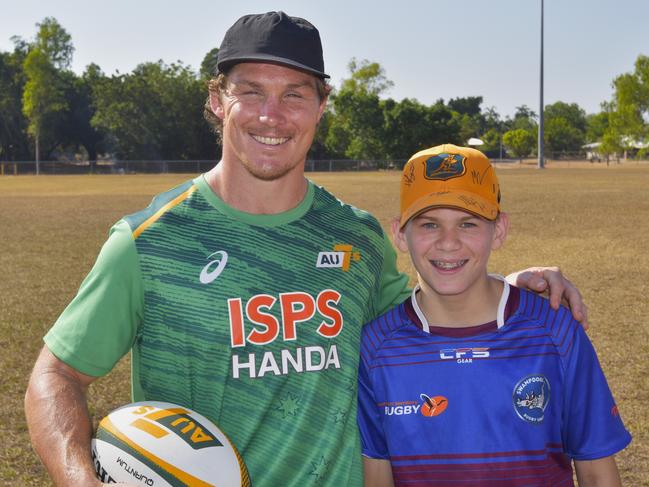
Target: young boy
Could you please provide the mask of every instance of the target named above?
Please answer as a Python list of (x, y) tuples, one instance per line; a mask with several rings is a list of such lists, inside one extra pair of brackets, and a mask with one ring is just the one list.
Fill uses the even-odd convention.
[(363, 328), (360, 365), (358, 417), (364, 457), (366, 486), (429, 485), (557, 486), (573, 485), (572, 458), (580, 485), (621, 485), (613, 455), (630, 442), (593, 348), (583, 330), (566, 309), (552, 310), (547, 300), (507, 284), (501, 277), (486, 273), (490, 252), (503, 246), (509, 223), (507, 215), (501, 212), (499, 184), (489, 160), (478, 150), (446, 144), (419, 152), (404, 167), (401, 185), (401, 216), (392, 224), (396, 247), (409, 252), (419, 280), (410, 298)]

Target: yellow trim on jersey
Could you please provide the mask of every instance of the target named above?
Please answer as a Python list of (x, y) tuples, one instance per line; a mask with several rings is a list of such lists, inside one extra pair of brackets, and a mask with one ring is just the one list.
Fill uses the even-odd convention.
[(188, 485), (199, 487), (214, 487), (214, 485), (204, 481), (170, 464), (138, 445), (118, 430), (106, 416), (101, 422), (100, 426), (128, 445), (136, 451), (153, 462), (158, 466), (171, 474), (181, 481)]
[(161, 217), (165, 212), (169, 210), (183, 201), (193, 193), (198, 188), (194, 185), (172, 200), (167, 203), (163, 206), (150, 217), (136, 228), (133, 232), (133, 239), (138, 238), (141, 233), (147, 228)]

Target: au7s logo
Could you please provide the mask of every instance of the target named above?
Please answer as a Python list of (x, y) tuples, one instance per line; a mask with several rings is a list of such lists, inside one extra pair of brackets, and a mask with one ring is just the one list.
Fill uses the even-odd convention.
[(342, 268), (342, 270), (346, 272), (349, 270), (351, 261), (360, 261), (361, 256), (359, 251), (353, 251), (353, 245), (345, 244), (334, 245), (333, 251), (327, 252), (319, 252), (316, 264), (316, 268)]

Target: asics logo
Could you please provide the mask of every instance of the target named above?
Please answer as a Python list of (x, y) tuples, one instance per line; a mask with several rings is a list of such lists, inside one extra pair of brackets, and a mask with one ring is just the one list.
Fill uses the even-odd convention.
[(209, 262), (202, 270), (200, 274), (199, 279), (202, 284), (208, 284), (212, 282), (221, 274), (225, 267), (228, 259), (228, 254), (224, 251), (217, 251), (210, 255), (208, 259), (214, 258), (215, 256), (219, 257)]

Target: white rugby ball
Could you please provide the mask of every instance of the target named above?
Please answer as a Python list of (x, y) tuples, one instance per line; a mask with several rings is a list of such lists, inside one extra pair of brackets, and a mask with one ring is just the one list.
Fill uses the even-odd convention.
[(124, 482), (134, 485), (151, 486), (249, 487), (250, 481), (246, 467), (236, 448), (216, 425), (203, 416), (185, 407), (165, 402), (145, 401), (123, 406), (113, 411), (101, 420), (92, 443), (92, 455), (98, 477), (105, 483)]

